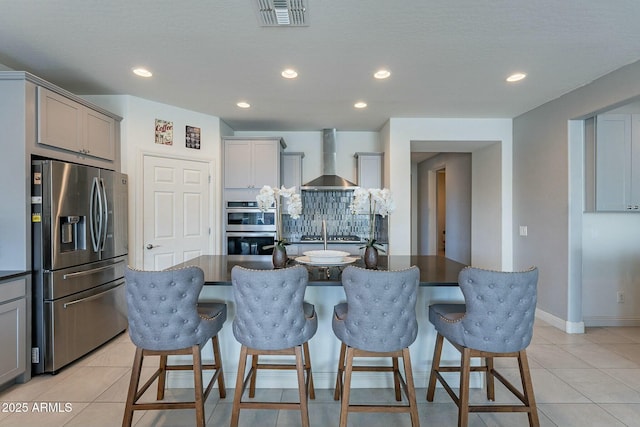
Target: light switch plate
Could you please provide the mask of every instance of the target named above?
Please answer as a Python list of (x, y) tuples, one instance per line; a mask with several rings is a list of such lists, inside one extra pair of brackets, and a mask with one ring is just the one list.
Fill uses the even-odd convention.
[(519, 228), (519, 232), (520, 236), (527, 236), (528, 234), (528, 227), (525, 225), (521, 225)]

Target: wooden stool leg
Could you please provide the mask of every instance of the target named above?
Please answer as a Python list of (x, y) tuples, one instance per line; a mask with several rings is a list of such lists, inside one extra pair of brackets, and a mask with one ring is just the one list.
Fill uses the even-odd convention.
[(308, 394), (310, 399), (315, 399), (315, 390), (313, 380), (313, 376), (311, 367), (310, 354), (308, 342), (303, 343), (304, 356), (304, 360), (305, 370), (307, 372), (308, 390)]
[(403, 360), (405, 375), (408, 396), (407, 397), (410, 408), (410, 415), (411, 419), (412, 427), (419, 427), (420, 425), (415, 391), (410, 356), (410, 352), (408, 348), (403, 348)]
[(226, 398), (226, 390), (224, 378), (223, 367), (219, 344), (218, 336), (217, 335), (212, 338), (212, 343), (214, 359), (214, 365), (219, 372), (218, 379), (217, 379), (219, 391), (219, 398)]
[(136, 350), (133, 363), (130, 381), (122, 424), (123, 427), (131, 427), (133, 415), (133, 405), (135, 402), (135, 395), (137, 394), (143, 361), (143, 350), (137, 347)]
[(436, 382), (437, 378), (437, 373), (439, 370), (444, 337), (438, 333), (436, 339), (433, 358), (432, 361), (432, 365), (428, 387), (426, 397), (427, 401), (432, 402), (434, 398)]
[(486, 385), (487, 399), (491, 401), (495, 401), (495, 394), (494, 377), (493, 373), (494, 369), (494, 362), (493, 357), (485, 357), (485, 361), (487, 369), (486, 374)]
[(161, 355), (160, 358), (160, 367), (159, 365), (160, 374), (158, 378), (157, 400), (163, 400), (164, 396), (166, 379), (166, 371), (167, 361), (168, 355)]
[(470, 349), (465, 347), (462, 352), (461, 357), (460, 383), (459, 396), (459, 406), (458, 427), (465, 427), (468, 425), (469, 393), (470, 369)]
[(340, 420), (339, 427), (347, 427), (347, 419), (349, 406), (350, 396), (351, 380), (353, 365), (354, 349), (350, 347), (346, 350), (346, 359), (345, 374), (344, 383), (342, 389), (342, 398), (341, 405)]
[(241, 397), (243, 390), (244, 377), (246, 368), (246, 362), (248, 350), (246, 346), (242, 345), (239, 360), (236, 384), (235, 389), (233, 405), (231, 418), (230, 427), (237, 427), (239, 419), (240, 405)]
[(401, 401), (402, 399), (400, 384), (400, 374), (399, 369), (398, 358), (396, 357), (392, 357), (392, 362), (394, 382), (395, 394), (396, 401)]
[(203, 388), (202, 365), (201, 351), (199, 345), (195, 345), (190, 349), (192, 350), (193, 364), (195, 405), (196, 419), (196, 423), (197, 427), (205, 427), (205, 416), (204, 409)]
[(524, 397), (525, 397), (526, 404), (529, 408), (528, 416), (530, 427), (539, 427), (539, 421), (532, 383), (526, 350), (523, 349), (519, 352), (518, 361), (522, 384)]
[(294, 348), (296, 360), (296, 369), (297, 373), (299, 394), (301, 415), (302, 427), (309, 427), (308, 401), (306, 389), (305, 374), (305, 366), (303, 358), (303, 352), (301, 346), (297, 346)]
[(259, 357), (260, 356), (256, 354), (251, 356), (253, 370), (249, 388), (249, 395), (250, 399), (255, 397), (255, 392), (257, 376)]
[(334, 400), (339, 400), (342, 393), (343, 382), (343, 378), (345, 359), (346, 345), (343, 343), (341, 343), (338, 365), (338, 370), (336, 378), (336, 382), (334, 394)]

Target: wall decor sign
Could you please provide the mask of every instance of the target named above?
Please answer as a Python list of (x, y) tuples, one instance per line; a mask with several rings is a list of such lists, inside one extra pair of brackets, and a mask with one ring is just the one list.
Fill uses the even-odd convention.
[(173, 122), (157, 119), (155, 121), (155, 143), (165, 145), (173, 145)]
[(190, 126), (186, 126), (185, 139), (185, 144), (187, 148), (200, 149), (201, 137), (201, 129), (197, 127)]

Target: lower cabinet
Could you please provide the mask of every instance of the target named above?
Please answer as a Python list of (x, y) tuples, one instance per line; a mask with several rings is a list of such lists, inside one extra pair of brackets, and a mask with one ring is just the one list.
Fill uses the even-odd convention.
[(30, 279), (26, 276), (17, 278), (0, 281), (0, 341), (3, 345), (0, 349), (0, 385), (13, 381), (17, 378), (26, 373), (27, 369), (27, 287)]

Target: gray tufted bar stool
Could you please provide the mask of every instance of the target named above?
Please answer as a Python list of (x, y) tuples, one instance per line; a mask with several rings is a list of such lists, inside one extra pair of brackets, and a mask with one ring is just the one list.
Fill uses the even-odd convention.
[[(384, 271), (370, 270), (349, 266), (342, 273), (342, 282), (348, 302), (335, 305), (332, 323), (333, 331), (341, 343), (334, 399), (341, 400), (340, 427), (346, 427), (348, 412), (399, 412), (410, 413), (412, 427), (419, 427), (419, 420), (410, 357), (409, 347), (416, 339), (418, 328), (415, 310), (420, 271), (416, 266), (404, 270), (396, 271)], [(393, 372), (395, 397), (399, 403), (402, 399), (401, 388), (405, 393), (408, 404), (380, 405), (350, 405), (350, 393), (352, 373), (356, 371)], [(391, 357), (392, 366), (354, 366), (354, 357)], [(399, 368), (398, 358), (402, 358), (404, 367), (404, 379)]]
[[(126, 268), (125, 275), (130, 338), (136, 346), (136, 350), (122, 425), (126, 427), (131, 426), (134, 410), (196, 409), (196, 426), (205, 427), (204, 404), (215, 382), (218, 382), (219, 394), (222, 399), (226, 396), (220, 351), (217, 335), (226, 320), (228, 307), (223, 303), (198, 303), (198, 298), (204, 283), (204, 272), (196, 266), (186, 268), (161, 271), (143, 271)], [(194, 401), (186, 402), (138, 402), (141, 397), (157, 378), (157, 401), (163, 400), (166, 380), (166, 372), (171, 370), (192, 370), (194, 377)], [(143, 386), (139, 387), (144, 356), (159, 356), (159, 367)], [(202, 364), (201, 349), (210, 340), (212, 341), (214, 358), (213, 364)], [(168, 365), (168, 355), (192, 355), (192, 364)], [(202, 369), (214, 370), (212, 378), (203, 391)]]
[[(464, 296), (465, 304), (434, 304), (429, 307), (429, 319), (438, 331), (426, 399), (433, 402), (436, 383), (438, 379), (459, 408), (458, 427), (468, 426), (468, 412), (527, 412), (530, 426), (539, 426), (539, 422), (526, 351), (532, 337), (537, 297), (538, 269), (534, 268), (523, 272), (500, 272), (468, 267), (459, 273), (459, 284)], [(494, 377), (498, 380), (523, 403), (516, 405), (469, 405), (469, 382), (470, 372), (485, 372), (487, 400), (495, 401)], [(518, 362), (522, 386), (522, 393), (494, 368), (493, 357), (516, 357)], [(460, 366), (440, 366), (444, 337), (461, 353)], [(457, 396), (444, 379), (440, 372), (460, 372), (459, 394)], [(479, 366), (471, 366), (471, 358), (484, 358), (486, 364)]]
[[(233, 294), (236, 305), (236, 313), (233, 323), (233, 334), (241, 346), (236, 385), (231, 420), (231, 427), (237, 427), (241, 408), (270, 409), (301, 410), (302, 426), (309, 427), (308, 398), (315, 398), (308, 341), (315, 335), (317, 328), (317, 318), (314, 306), (303, 301), (308, 279), (308, 270), (302, 266), (273, 270), (252, 270), (235, 265), (231, 272)], [(249, 398), (254, 398), (257, 374), (260, 369), (277, 370), (288, 369), (297, 371), (299, 398), (299, 402), (271, 402), (241, 401), (245, 390), (249, 385)], [(295, 356), (295, 364), (287, 363), (260, 363), (259, 355), (276, 356)], [(251, 356), (251, 368), (245, 378), (247, 356)]]

